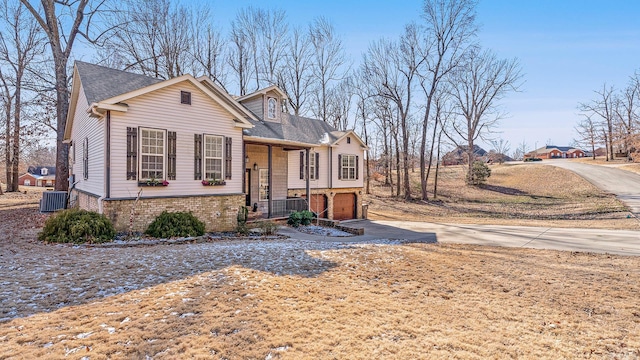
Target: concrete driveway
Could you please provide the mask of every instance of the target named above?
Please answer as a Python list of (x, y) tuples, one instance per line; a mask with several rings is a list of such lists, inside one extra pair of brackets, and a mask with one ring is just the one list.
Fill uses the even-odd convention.
[(574, 172), (604, 191), (614, 194), (629, 207), (634, 214), (640, 214), (640, 175), (629, 171), (622, 170), (612, 166), (602, 165), (593, 165), (576, 162), (566, 159), (555, 159), (553, 160), (543, 160), (543, 164), (551, 165), (567, 169)]

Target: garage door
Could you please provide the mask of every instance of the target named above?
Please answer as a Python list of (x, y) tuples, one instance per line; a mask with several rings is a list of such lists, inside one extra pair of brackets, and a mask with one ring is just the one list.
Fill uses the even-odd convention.
[(355, 194), (351, 193), (343, 193), (341, 194), (336, 194), (334, 198), (334, 203), (333, 216), (334, 220), (338, 220), (355, 219)]
[(327, 209), (327, 197), (323, 194), (311, 194), (310, 205), (311, 211), (319, 215), (320, 218), (326, 218), (328, 214)]

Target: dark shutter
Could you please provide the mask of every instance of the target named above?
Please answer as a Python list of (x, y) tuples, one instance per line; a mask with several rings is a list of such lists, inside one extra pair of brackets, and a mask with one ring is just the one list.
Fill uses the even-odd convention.
[(338, 179), (342, 179), (342, 156), (340, 155), (338, 155)]
[(319, 153), (315, 153), (315, 179), (318, 180), (319, 178)]
[(88, 180), (88, 138), (84, 138), (83, 149), (83, 176), (84, 180)]
[(225, 164), (225, 179), (232, 179), (232, 138), (228, 137), (225, 137), (225, 160), (224, 158)]
[(195, 134), (194, 137), (194, 180), (201, 180), (202, 178), (202, 134)]
[(359, 179), (359, 156), (356, 156), (355, 159), (355, 179)]
[(136, 180), (137, 176), (137, 148), (138, 150), (137, 141), (138, 129), (134, 127), (127, 127), (127, 175), (127, 180)]
[(167, 155), (168, 159), (167, 163), (168, 167), (167, 176), (168, 180), (176, 180), (176, 154), (177, 150), (176, 146), (177, 140), (177, 136), (176, 132), (168, 131), (168, 148)]
[(304, 156), (304, 152), (302, 151), (300, 151), (300, 179), (304, 179), (305, 178), (304, 176), (305, 172), (304, 165), (305, 161)]

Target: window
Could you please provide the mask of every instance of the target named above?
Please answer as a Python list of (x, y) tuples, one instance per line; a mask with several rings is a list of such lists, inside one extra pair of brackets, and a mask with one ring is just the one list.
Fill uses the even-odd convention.
[(191, 105), (191, 92), (183, 91), (181, 91), (181, 104), (186, 104)]
[(83, 142), (83, 176), (84, 180), (88, 180), (88, 138), (85, 138)]
[(344, 180), (356, 180), (356, 155), (341, 155), (341, 178)]
[(347, 144), (350, 144), (351, 142), (351, 138), (349, 137), (347, 137)]
[(319, 154), (317, 153), (313, 153), (313, 152), (309, 154), (309, 168), (310, 180), (318, 180), (319, 176), (318, 161)]
[(269, 170), (267, 169), (259, 169), (259, 201), (267, 201), (269, 198)]
[(274, 98), (268, 98), (268, 118), (273, 119), (277, 118), (276, 117), (277, 107), (277, 100)]
[(31, 182), (30, 179), (25, 179), (24, 182), (24, 186), (31, 186)]
[(165, 143), (166, 131), (164, 130), (148, 129), (142, 128), (140, 132), (141, 141), (140, 158), (141, 158), (140, 169), (140, 180), (160, 179), (164, 179), (165, 171)]
[(45, 176), (48, 175), (48, 169), (46, 168), (41, 168), (41, 175)]
[(220, 136), (205, 135), (205, 139), (204, 163), (205, 179), (210, 180), (223, 180), (223, 149), (224, 137)]

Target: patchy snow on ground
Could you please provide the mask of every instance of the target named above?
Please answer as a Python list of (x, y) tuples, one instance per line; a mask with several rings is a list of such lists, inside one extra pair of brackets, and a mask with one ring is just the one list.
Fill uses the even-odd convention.
[(314, 235), (326, 236), (335, 237), (350, 237), (355, 235), (335, 228), (313, 225), (307, 226), (299, 226), (296, 230), (303, 233)]

